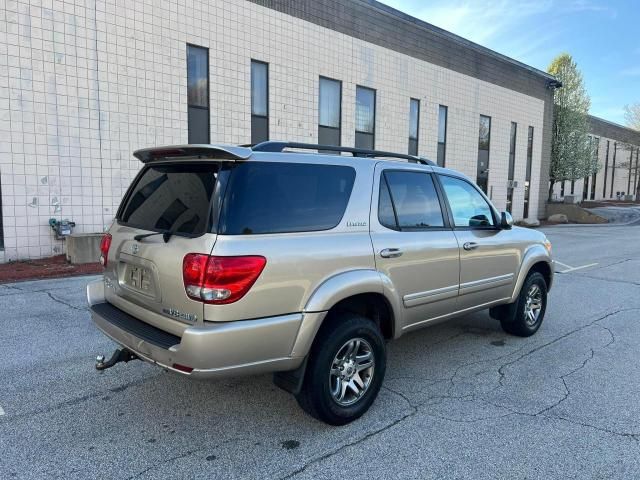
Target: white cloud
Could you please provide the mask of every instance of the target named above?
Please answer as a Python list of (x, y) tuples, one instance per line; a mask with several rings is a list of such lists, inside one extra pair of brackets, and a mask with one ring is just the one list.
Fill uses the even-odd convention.
[(486, 44), (492, 40), (517, 26), (524, 20), (534, 16), (549, 12), (553, 6), (553, 0), (527, 1), (516, 2), (505, 0), (464, 0), (431, 2), (426, 6), (418, 6), (411, 8), (404, 0), (383, 0), (391, 6), (403, 10), (427, 22), (480, 44)]

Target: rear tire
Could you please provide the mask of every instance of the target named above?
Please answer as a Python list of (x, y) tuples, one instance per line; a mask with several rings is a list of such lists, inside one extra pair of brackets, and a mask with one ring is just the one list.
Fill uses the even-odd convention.
[(386, 352), (384, 339), (377, 325), (369, 319), (353, 314), (341, 314), (327, 320), (317, 335), (311, 350), (302, 388), (296, 399), (303, 410), (315, 418), (331, 425), (344, 425), (362, 416), (369, 408), (377, 396), (382, 384), (386, 368)]
[(504, 306), (502, 311), (492, 312), (492, 316), (496, 317), (500, 320), (503, 330), (510, 334), (523, 337), (527, 337), (535, 334), (541, 325), (546, 311), (547, 301), (547, 285), (543, 275), (538, 272), (531, 272), (527, 277), (522, 287), (517, 301), (513, 304)]

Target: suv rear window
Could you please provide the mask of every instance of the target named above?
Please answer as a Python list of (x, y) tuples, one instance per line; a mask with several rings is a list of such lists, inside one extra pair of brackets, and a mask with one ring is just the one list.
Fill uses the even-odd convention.
[(152, 231), (169, 231), (190, 236), (202, 235), (208, 230), (209, 224), (211, 199), (217, 176), (218, 164), (209, 163), (205, 164), (178, 164), (166, 166), (150, 166), (145, 169), (130, 192), (123, 207), (119, 213), (118, 219), (121, 224)]
[(352, 189), (355, 178), (355, 169), (346, 166), (265, 162), (248, 162), (234, 165), (228, 183), (220, 217), (218, 233), (230, 235), (299, 232), (326, 230), (337, 226), (344, 214)]

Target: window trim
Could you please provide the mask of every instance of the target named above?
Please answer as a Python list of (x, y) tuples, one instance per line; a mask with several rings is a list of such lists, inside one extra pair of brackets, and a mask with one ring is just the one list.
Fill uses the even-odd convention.
[[(372, 149), (376, 148), (375, 147), (376, 134), (377, 112), (377, 91), (376, 89), (356, 84), (356, 101), (355, 110), (357, 115), (357, 92), (359, 88), (361, 88), (373, 92), (373, 131), (369, 132), (361, 131), (355, 128), (355, 134), (361, 134), (371, 136), (372, 140)], [(355, 137), (354, 140), (355, 143)]]
[[(342, 126), (342, 112), (343, 90), (343, 81), (322, 75), (319, 75), (318, 86), (318, 127), (336, 130), (339, 132), (339, 137), (341, 140)], [(326, 125), (322, 125), (320, 121), (320, 86), (323, 80), (325, 80), (338, 83), (340, 87), (340, 91), (338, 109), (339, 127), (334, 127)]]
[[(452, 226), (446, 207), (446, 202), (438, 181), (434, 177), (434, 173), (426, 170), (406, 169), (391, 168), (387, 168), (381, 169), (379, 173), (379, 183), (377, 204), (376, 211), (376, 217), (380, 226), (386, 229), (398, 232), (412, 232), (435, 231), (447, 231), (452, 230)], [(443, 221), (443, 226), (413, 227), (400, 227), (395, 203), (385, 172), (414, 173), (428, 175), (430, 176), (434, 186), (440, 207)], [(380, 200), (383, 183), (388, 190), (396, 223), (396, 228), (392, 228), (382, 223), (380, 219)]]
[[(445, 168), (446, 164), (447, 139), (448, 127), (448, 106), (440, 104), (438, 106), (438, 121), (437, 142), (437, 147), (439, 147), (441, 143), (443, 147), (443, 151), (442, 166), (438, 162), (438, 148), (436, 151), (436, 162), (439, 167)], [(440, 124), (440, 113), (441, 109), (444, 109), (444, 141), (440, 142), (439, 136)]]
[[(477, 230), (496, 231), (501, 230), (499, 219), (500, 217), (495, 207), (484, 192), (476, 185), (465, 178), (446, 173), (437, 173), (436, 175), (439, 188), (440, 188), (444, 197), (450, 224), (453, 230), (469, 231), (470, 230)], [(465, 182), (477, 191), (486, 201), (492, 213), (493, 221), (494, 225), (490, 226), (478, 226), (474, 227), (470, 226), (456, 226), (452, 210), (450, 206), (448, 197), (440, 180), (441, 177), (448, 177)]]
[[(250, 112), (252, 121), (251, 124), (251, 128), (253, 125), (253, 117), (258, 118), (266, 120), (266, 135), (267, 141), (270, 137), (270, 127), (269, 123), (270, 113), (270, 79), (269, 64), (270, 63), (252, 58), (250, 60), (250, 70), (251, 68), (251, 64), (254, 63), (262, 64), (266, 66), (266, 115), (258, 115), (253, 113), (253, 104), (252, 100), (253, 94), (253, 85), (250, 80)], [(253, 137), (250, 142), (253, 143)]]
[[(409, 126), (408, 145), (410, 150), (411, 143), (412, 139), (416, 144), (416, 151), (414, 155), (409, 150), (408, 154), (418, 156), (419, 152), (420, 124), (421, 103), (419, 98), (410, 97), (409, 107)], [(411, 106), (414, 101), (417, 105), (416, 128), (416, 136), (414, 139), (411, 135)]]
[[(209, 49), (210, 48), (186, 42), (186, 51), (187, 73), (187, 139), (189, 139), (190, 133), (190, 127), (188, 119), (189, 115), (189, 109), (205, 110), (208, 112), (207, 119), (207, 141), (203, 143), (210, 143), (211, 139), (211, 121), (210, 117), (211, 113), (210, 88), (211, 84), (210, 77), (210, 54)], [(206, 60), (207, 96), (207, 105), (206, 107), (189, 104), (188, 70), (189, 54), (189, 49), (190, 47), (203, 50), (206, 52)]]

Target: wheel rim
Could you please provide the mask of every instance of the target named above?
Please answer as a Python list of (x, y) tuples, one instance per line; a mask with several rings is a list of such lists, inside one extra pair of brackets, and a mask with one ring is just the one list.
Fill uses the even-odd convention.
[(525, 320), (528, 326), (533, 326), (537, 323), (542, 311), (543, 303), (543, 296), (541, 288), (537, 285), (533, 283), (530, 287), (527, 293), (524, 310)]
[(352, 405), (362, 398), (371, 385), (374, 373), (375, 361), (372, 346), (362, 338), (354, 338), (346, 342), (339, 350), (332, 361), (329, 379), (330, 392), (333, 399), (338, 405), (345, 406)]

